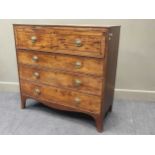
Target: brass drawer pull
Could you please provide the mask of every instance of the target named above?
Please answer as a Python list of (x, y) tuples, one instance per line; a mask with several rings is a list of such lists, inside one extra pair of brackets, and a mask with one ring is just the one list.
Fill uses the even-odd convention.
[(76, 104), (80, 104), (81, 100), (80, 98), (76, 97), (74, 100)]
[(34, 43), (37, 41), (37, 37), (36, 36), (32, 36), (31, 38), (31, 42)]
[(76, 69), (80, 69), (82, 67), (82, 63), (80, 61), (76, 61), (78, 62), (75, 62), (75, 67)]
[(75, 45), (78, 47), (81, 47), (82, 45), (82, 41), (80, 39), (76, 39), (75, 41)]
[(38, 56), (33, 56), (32, 59), (33, 62), (37, 62), (39, 60)]
[(80, 85), (82, 84), (81, 80), (77, 79), (75, 79), (74, 83), (76, 87), (82, 86)]
[(34, 91), (35, 96), (36, 95), (40, 95), (41, 93), (41, 92), (37, 87)]
[(38, 72), (34, 72), (33, 76), (35, 76), (33, 77), (37, 79), (41, 76), (40, 75)]

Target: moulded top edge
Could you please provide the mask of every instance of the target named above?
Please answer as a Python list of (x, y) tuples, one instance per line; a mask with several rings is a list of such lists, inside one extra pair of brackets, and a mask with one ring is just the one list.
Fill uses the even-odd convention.
[(107, 28), (116, 27), (120, 27), (120, 25), (94, 25), (88, 24), (90, 25), (84, 24), (66, 24), (60, 25), (62, 24), (56, 25), (52, 24), (48, 25), (50, 24), (12, 24), (15, 26), (46, 26), (61, 27), (74, 27), (89, 28)]

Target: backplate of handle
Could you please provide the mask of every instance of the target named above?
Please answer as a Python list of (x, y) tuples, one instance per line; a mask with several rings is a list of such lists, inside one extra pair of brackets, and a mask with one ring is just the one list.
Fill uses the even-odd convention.
[(38, 56), (35, 56), (35, 54), (32, 58), (33, 63), (34, 62), (37, 62), (39, 60)]
[(82, 67), (82, 63), (80, 61), (76, 61), (78, 62), (75, 62), (75, 67), (76, 69), (80, 69)]
[(81, 47), (82, 45), (82, 41), (80, 39), (76, 39), (75, 41), (75, 45), (78, 47)]
[(40, 76), (41, 75), (37, 72), (34, 72), (33, 74), (34, 78), (38, 79)]
[(82, 82), (81, 80), (77, 79), (75, 79), (74, 82), (75, 86), (77, 87), (81, 86)]
[(36, 95), (40, 95), (41, 93), (40, 89), (36, 88), (35, 90), (34, 88), (34, 94)]
[(31, 42), (34, 43), (37, 41), (37, 37), (36, 36), (32, 36), (31, 38)]

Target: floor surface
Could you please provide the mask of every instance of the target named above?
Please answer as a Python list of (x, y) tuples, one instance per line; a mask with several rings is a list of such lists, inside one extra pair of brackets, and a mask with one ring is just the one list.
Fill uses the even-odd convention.
[(155, 134), (155, 102), (147, 102), (118, 100), (114, 101), (113, 111), (105, 118), (104, 132), (99, 134), (96, 130), (94, 121), (89, 117), (82, 114), (73, 113), (67, 112), (51, 109), (37, 102), (32, 100), (28, 100), (26, 109), (21, 110), (19, 105), (20, 101), (19, 94), (17, 93), (0, 93), (0, 134), (3, 135), (33, 135), (76, 135), (99, 135), (103, 134), (108, 135), (123, 134), (121, 135), (150, 134)]

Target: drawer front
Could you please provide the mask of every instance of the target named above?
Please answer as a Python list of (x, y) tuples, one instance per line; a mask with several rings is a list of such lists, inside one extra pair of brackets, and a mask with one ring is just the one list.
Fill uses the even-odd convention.
[(18, 62), (22, 64), (33, 65), (38, 67), (47, 68), (56, 69), (73, 72), (80, 73), (88, 74), (92, 75), (101, 76), (103, 75), (103, 67), (104, 63), (102, 59), (88, 58), (84, 57), (72, 56), (66, 55), (52, 54), (36, 52), (24, 51), (18, 51), (17, 54), (18, 58)]
[(22, 82), (21, 80), (21, 87), (22, 93), (26, 94), (27, 95), (38, 99), (47, 101), (52, 102), (52, 101), (58, 103), (60, 106), (61, 104), (66, 106), (84, 110), (96, 113), (99, 113), (100, 111), (101, 102), (100, 97), (95, 96), (91, 95), (86, 95), (72, 91), (68, 91), (61, 89), (49, 86), (39, 85), (34, 84), (23, 80)]
[(23, 79), (29, 80), (41, 83), (50, 85), (52, 86), (69, 88), (86, 93), (91, 94), (97, 95), (101, 95), (102, 89), (102, 79), (100, 78), (94, 78), (90, 76), (81, 76), (73, 74), (69, 74), (62, 72), (57, 71), (41, 70), (36, 67), (28, 67), (24, 65), (21, 65), (19, 68), (20, 78)]
[(18, 49), (28, 49), (42, 51), (52, 52), (69, 54), (87, 56), (91, 56), (95, 57), (95, 56), (99, 57), (103, 57), (104, 56), (105, 46), (105, 36), (102, 32), (98, 32), (85, 30), (81, 31), (77, 29), (73, 30), (65, 29), (56, 29), (40, 27), (32, 28), (33, 27), (22, 28), (18, 28), (18, 26), (15, 30), (16, 38), (16, 45)]

